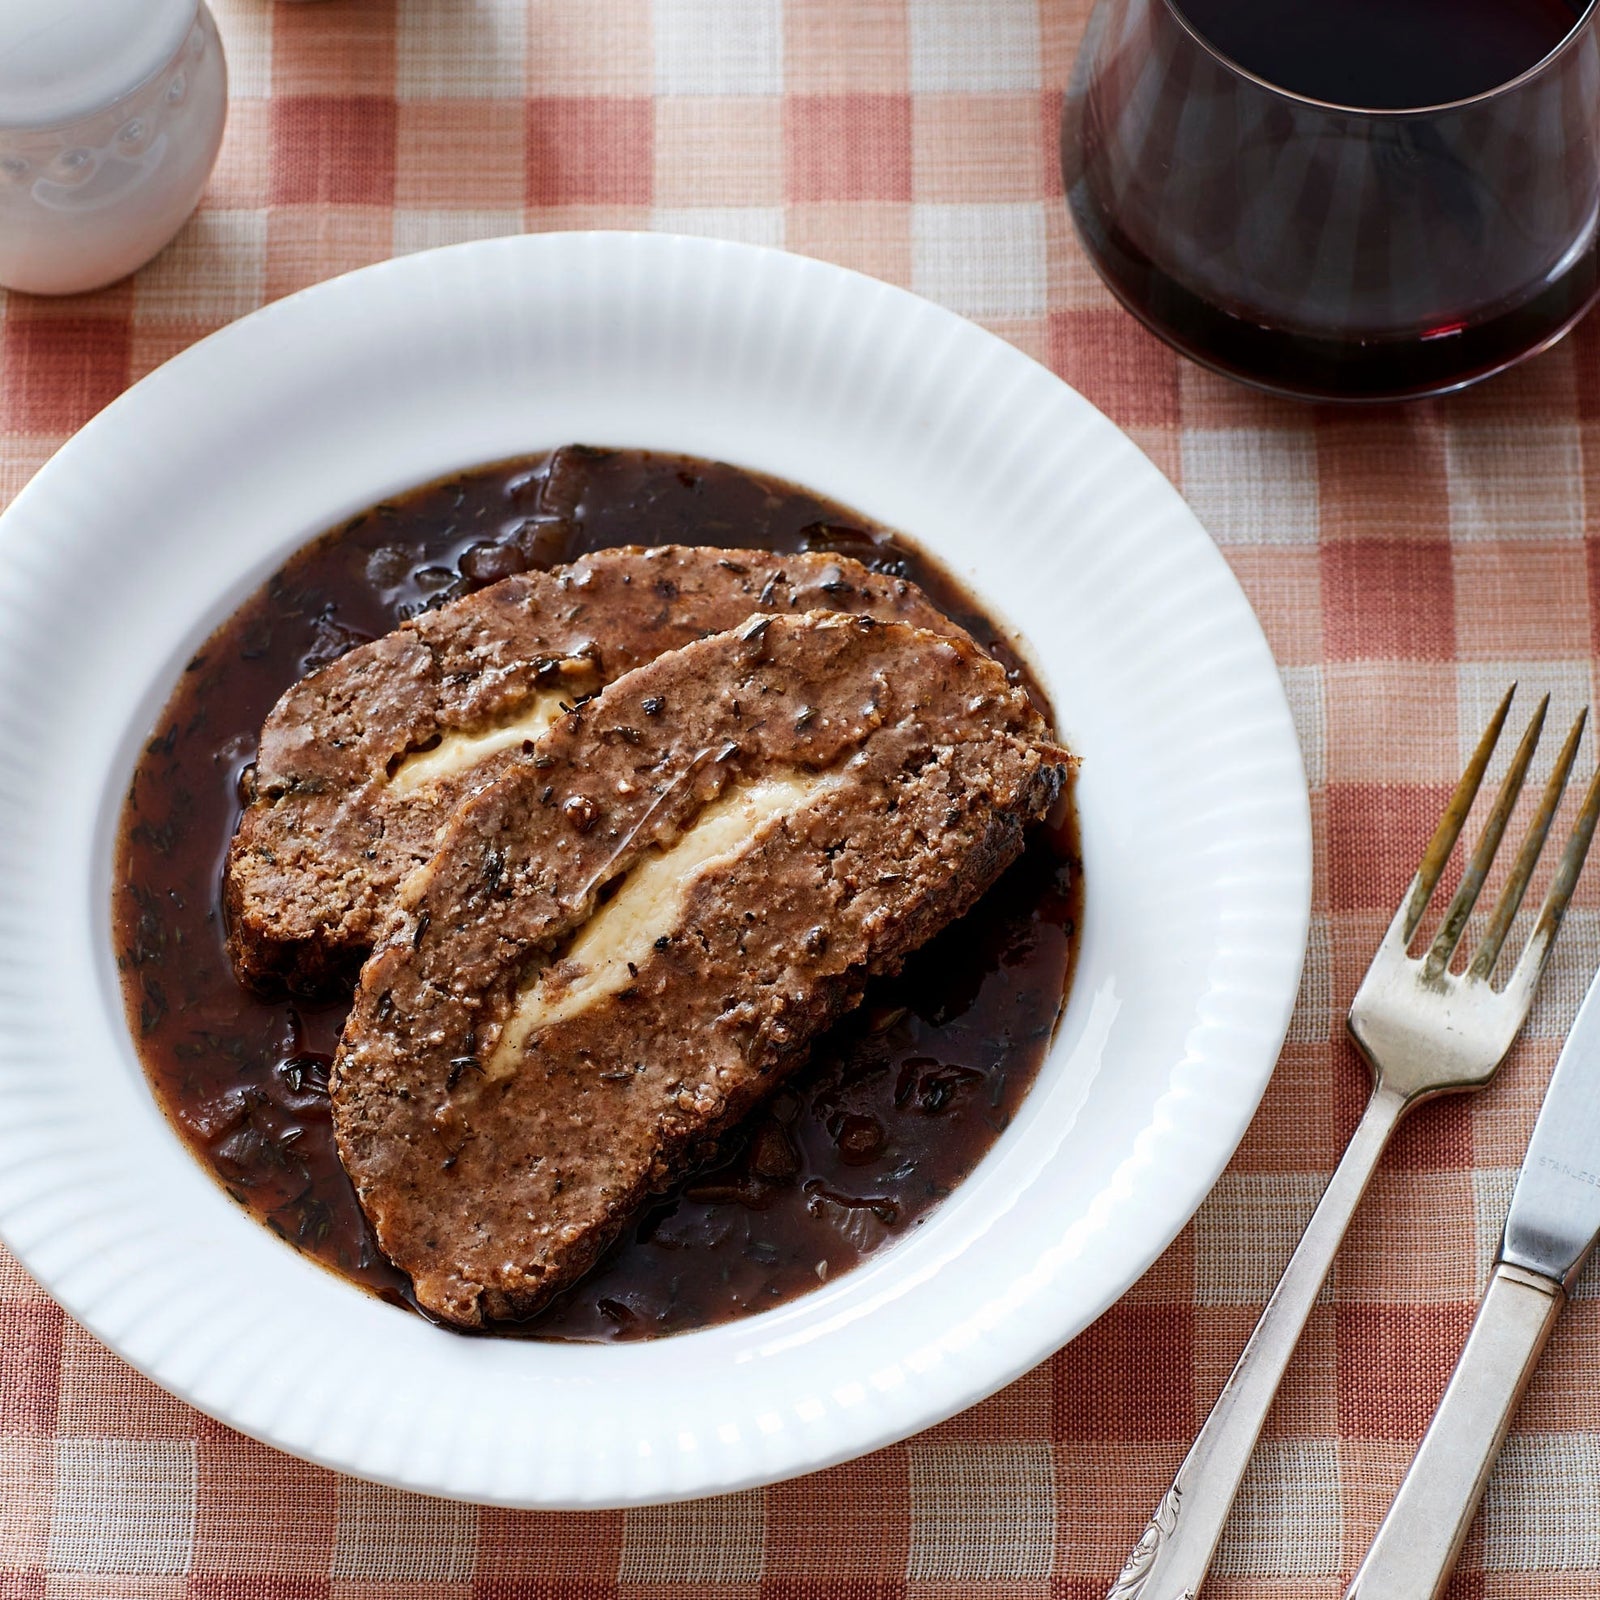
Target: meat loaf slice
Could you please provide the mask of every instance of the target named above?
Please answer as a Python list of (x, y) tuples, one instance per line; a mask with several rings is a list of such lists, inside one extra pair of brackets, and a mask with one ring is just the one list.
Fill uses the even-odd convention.
[(1070, 762), (1025, 698), (972, 642), (861, 616), (817, 615), (752, 621), (641, 666), (554, 726), (527, 760), (460, 808), (445, 827), (435, 856), (406, 882), (383, 942), (364, 968), (331, 1080), (339, 1152), (385, 1252), (410, 1274), (423, 1307), (459, 1326), (528, 1314), (588, 1268), (646, 1194), (669, 1181), (696, 1145), (739, 1118), (801, 1060), (812, 1037), (858, 1000), (868, 978), (890, 970), (971, 904), (1021, 850), (1023, 830), (1059, 793)]
[(837, 556), (659, 546), (601, 551), (555, 571), (515, 576), (416, 619), (309, 675), (285, 693), (264, 724), (250, 803), (229, 852), (225, 891), (231, 955), (242, 979), (258, 984), (279, 980), (312, 992), (355, 970), (399, 881), (430, 854), (438, 827), (460, 801), (504, 771), (568, 704), (666, 650), (736, 625), (754, 612), (857, 611), (952, 633), (957, 631), (914, 585)]

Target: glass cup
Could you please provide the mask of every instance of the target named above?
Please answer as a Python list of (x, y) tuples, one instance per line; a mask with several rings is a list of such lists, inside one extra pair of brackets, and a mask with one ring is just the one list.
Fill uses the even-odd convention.
[(1600, 52), (1591, 0), (1563, 40), (1532, 68), (1489, 92), (1421, 109), (1362, 109), (1331, 104), (1280, 89), (1236, 65), (1189, 25), (1177, 0), (1098, 0), (1069, 88), (1062, 131), (1063, 166), (1070, 211), (1091, 260), (1118, 299), (1159, 336), (1195, 361), (1258, 387), (1307, 399), (1389, 401), (1443, 392), (1481, 379), (1551, 345), (1579, 319), (1600, 289)]

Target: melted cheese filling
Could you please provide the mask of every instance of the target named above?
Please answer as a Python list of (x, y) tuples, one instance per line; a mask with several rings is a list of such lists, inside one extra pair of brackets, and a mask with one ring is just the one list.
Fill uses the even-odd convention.
[(704, 808), (672, 846), (652, 851), (627, 873), (616, 893), (583, 924), (563, 958), (544, 970), (522, 991), (485, 1071), (493, 1079), (514, 1072), (531, 1036), (625, 989), (649, 957), (657, 939), (674, 931), (682, 922), (695, 881), (706, 872), (719, 868), (742, 854), (765, 823), (794, 812), (838, 781), (817, 773), (768, 777), (735, 787)]
[(390, 777), (389, 788), (399, 795), (409, 795), (447, 778), (457, 776), (504, 749), (541, 737), (562, 714), (563, 699), (570, 705), (573, 690), (540, 691), (501, 720), (475, 729), (451, 731), (443, 735), (437, 746), (408, 753)]

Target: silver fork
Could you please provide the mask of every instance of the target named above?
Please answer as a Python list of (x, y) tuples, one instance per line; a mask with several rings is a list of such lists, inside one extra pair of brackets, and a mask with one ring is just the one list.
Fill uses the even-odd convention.
[(1480, 1088), (1491, 1080), (1524, 1021), (1588, 851), (1600, 806), (1600, 768), (1591, 784), (1532, 933), (1502, 991), (1490, 986), (1503, 944), (1520, 906), (1570, 775), (1588, 711), (1580, 714), (1563, 746), (1503, 891), (1464, 973), (1451, 973), (1451, 961), (1505, 832), (1543, 728), (1549, 697), (1544, 697), (1521, 740), (1474, 853), (1431, 945), (1419, 959), (1407, 952), (1470, 810), (1510, 710), (1514, 684), (1500, 704), (1473, 755), (1351, 1005), (1347, 1026), (1373, 1074), (1373, 1091), (1362, 1118), (1237, 1365), (1107, 1600), (1191, 1600), (1203, 1582), (1273, 1399), (1357, 1205), (1398, 1122), (1413, 1106), (1438, 1095)]

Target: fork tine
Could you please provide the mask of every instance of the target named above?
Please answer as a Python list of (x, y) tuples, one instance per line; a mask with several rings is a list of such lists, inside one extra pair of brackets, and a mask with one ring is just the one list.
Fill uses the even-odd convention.
[(1404, 899), (1385, 937), (1385, 942), (1398, 941), (1402, 950), (1410, 943), (1472, 805), (1506, 719), (1517, 685), (1511, 684), (1479, 742), (1438, 825)]
[(1531, 936), (1512, 973), (1506, 992), (1508, 999), (1514, 996), (1521, 1013), (1526, 1014), (1585, 861), (1600, 813), (1600, 764), (1596, 769)]
[(1486, 981), (1492, 976), (1505, 938), (1518, 911), (1567, 784), (1588, 715), (1585, 707), (1579, 714), (1563, 746), (1509, 877), (1496, 904), (1489, 924), (1468, 967), (1468, 976)]
[(1422, 976), (1428, 981), (1437, 978), (1447, 966), (1477, 900), (1521, 790), (1544, 725), (1549, 703), (1549, 694), (1544, 695), (1521, 740), (1476, 847), (1424, 961)]

